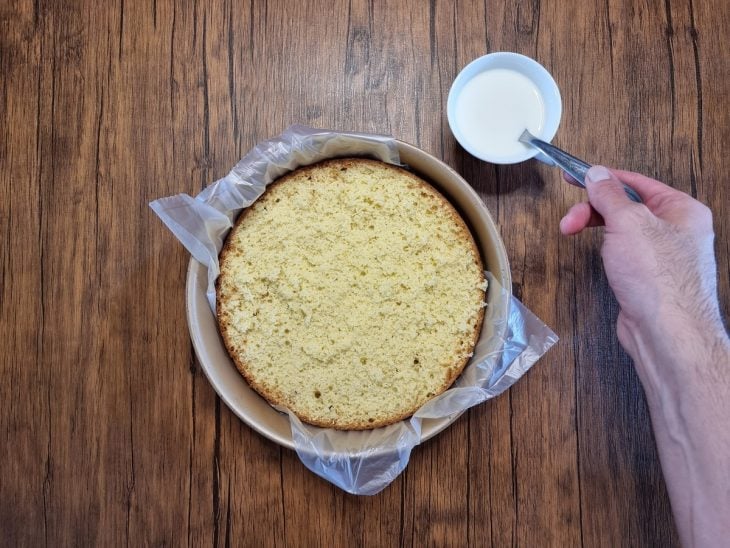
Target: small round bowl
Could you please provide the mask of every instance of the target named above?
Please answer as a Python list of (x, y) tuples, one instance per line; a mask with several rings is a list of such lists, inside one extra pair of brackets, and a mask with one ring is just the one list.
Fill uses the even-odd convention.
[[(206, 298), (207, 280), (207, 268), (192, 258), (188, 268), (186, 292), (187, 316), (190, 333), (194, 348), (202, 368), (216, 392), (231, 410), (252, 428), (269, 439), (287, 448), (294, 449), (289, 418), (272, 407), (250, 387), (238, 371), (228, 355), (219, 334), (216, 319)], [(505, 295), (511, 295), (511, 276), (505, 248), (496, 226), (484, 203), (475, 191), (457, 172), (441, 161), (412, 145), (397, 140), (401, 162), (432, 184), (455, 206), (469, 226), (480, 250), (485, 267), (491, 272), (505, 291), (487, 291), (487, 302), (495, 322), (484, 322), (478, 345), (488, 341), (491, 346), (484, 349), (488, 353), (501, 351), (502, 337), (495, 329), (504, 330), (509, 310), (509, 300)], [(459, 414), (441, 419), (423, 419), (421, 436), (422, 442), (439, 433), (458, 418)]]
[[(537, 137), (548, 142), (552, 140), (559, 126), (562, 110), (562, 104), (560, 92), (556, 83), (548, 71), (536, 61), (526, 56), (511, 52), (496, 52), (479, 57), (467, 65), (457, 76), (450, 89), (447, 104), (447, 117), (449, 126), (454, 136), (463, 148), (472, 155), (482, 160), (497, 164), (511, 164), (521, 162), (537, 156), (539, 160), (546, 161), (538, 150), (526, 148), (524, 152), (518, 155), (504, 156), (495, 156), (486, 151), (476, 149), (465, 139), (457, 122), (456, 107), (459, 96), (466, 84), (477, 75), (491, 69), (509, 69), (520, 73), (530, 79), (537, 87), (543, 97), (545, 112), (545, 118), (542, 131)], [(553, 163), (548, 159), (546, 163)]]

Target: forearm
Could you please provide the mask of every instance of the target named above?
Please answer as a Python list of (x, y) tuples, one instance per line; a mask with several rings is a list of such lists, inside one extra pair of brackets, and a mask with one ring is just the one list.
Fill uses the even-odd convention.
[(701, 331), (685, 328), (675, 334), (669, 326), (663, 333), (664, 340), (671, 336), (680, 343), (654, 348), (657, 333), (643, 338), (642, 332), (637, 332), (628, 346), (645, 389), (661, 462), (679, 533), (685, 546), (721, 546), (730, 536), (730, 428), (730, 343), (722, 326), (714, 322)]
[[(575, 204), (561, 221), (560, 227), (563, 234), (575, 234), (590, 226), (606, 224), (601, 254), (607, 277), (621, 308), (617, 326), (619, 339), (634, 361), (646, 394), (662, 466), (680, 536), (685, 546), (725, 546), (730, 537), (730, 342), (722, 322), (717, 296), (717, 270), (715, 260), (712, 212), (697, 200), (660, 182), (635, 173), (609, 170), (602, 166), (594, 166), (586, 173), (585, 182), (590, 204)], [(643, 204), (632, 202), (625, 194), (626, 183), (641, 195)]]

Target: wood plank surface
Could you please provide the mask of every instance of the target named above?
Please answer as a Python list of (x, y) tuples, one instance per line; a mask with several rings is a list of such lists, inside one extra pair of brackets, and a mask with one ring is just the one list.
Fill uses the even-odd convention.
[[(7, 546), (150, 545), (361, 546), (672, 546), (678, 543), (640, 383), (613, 330), (618, 309), (600, 265), (600, 230), (569, 239), (559, 236), (558, 220), (571, 204), (583, 198), (580, 190), (562, 183), (558, 171), (533, 163), (497, 167), (472, 158), (453, 140), (445, 118), (446, 97), (453, 78), (470, 60), (490, 51), (513, 50), (536, 58), (552, 72), (563, 95), (563, 118), (555, 142), (587, 160), (651, 174), (707, 203), (715, 212), (720, 297), (725, 316), (730, 310), (730, 194), (723, 146), (730, 141), (730, 61), (725, 44), (730, 28), (730, 5), (724, 0), (668, 0), (366, 1), (215, 0), (210, 2), (6, 0), (0, 4), (0, 534)], [(507, 394), (469, 411), (444, 433), (414, 450), (409, 467), (390, 487), (372, 498), (348, 495), (307, 471), (294, 454), (261, 437), (233, 415), (213, 391), (194, 356), (185, 319), (184, 286), (188, 255), (146, 205), (151, 199), (181, 192), (194, 194), (224, 174), (249, 148), (293, 123), (394, 135), (446, 160), (476, 188), (498, 222), (511, 262), (515, 294), (562, 338), (559, 343)]]

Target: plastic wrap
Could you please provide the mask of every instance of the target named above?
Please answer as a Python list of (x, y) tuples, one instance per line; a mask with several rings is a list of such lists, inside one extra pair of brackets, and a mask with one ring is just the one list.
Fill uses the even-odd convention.
[[(451, 388), (424, 405), (409, 419), (383, 428), (348, 432), (316, 427), (303, 423), (292, 413), (285, 409), (278, 410), (288, 413), (294, 445), (300, 459), (309, 469), (349, 493), (371, 495), (383, 489), (401, 473), (409, 461), (411, 450), (422, 441), (423, 420), (455, 418), (471, 407), (498, 395), (515, 383), (557, 340), (557, 336), (540, 320), (500, 286), (489, 272), (490, 291), (500, 291), (509, 302), (507, 317), (494, 317), (493, 310), (487, 307), (485, 321), (496, 323), (494, 331), (496, 339), (479, 341), (470, 363)], [(184, 194), (156, 200), (149, 205), (193, 256), (208, 268), (207, 298), (211, 308), (215, 311), (215, 280), (219, 273), (218, 255), (226, 235), (239, 211), (252, 204), (264, 191), (267, 185), (289, 171), (328, 158), (343, 156), (370, 156), (389, 163), (399, 164), (397, 143), (390, 137), (312, 129), (304, 126), (292, 126), (276, 138), (259, 144), (236, 165), (228, 175), (207, 188), (194, 198)]]
[(368, 156), (393, 164), (399, 164), (399, 156), (397, 146), (393, 138), (366, 134), (335, 132), (294, 125), (277, 137), (258, 144), (224, 177), (208, 187), (194, 198), (184, 193), (152, 201), (149, 205), (197, 261), (208, 267), (208, 281), (207, 298), (215, 312), (215, 281), (220, 273), (218, 257), (226, 235), (240, 211), (249, 206), (263, 193), (267, 185), (286, 173), (299, 167), (337, 156)]

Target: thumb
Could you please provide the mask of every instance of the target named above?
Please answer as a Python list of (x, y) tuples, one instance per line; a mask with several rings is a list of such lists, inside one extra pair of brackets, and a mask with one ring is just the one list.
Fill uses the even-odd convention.
[(587, 172), (585, 178), (586, 188), (591, 206), (606, 219), (610, 217), (621, 209), (634, 205), (627, 195), (623, 183), (609, 170), (603, 166), (598, 165), (590, 168)]

